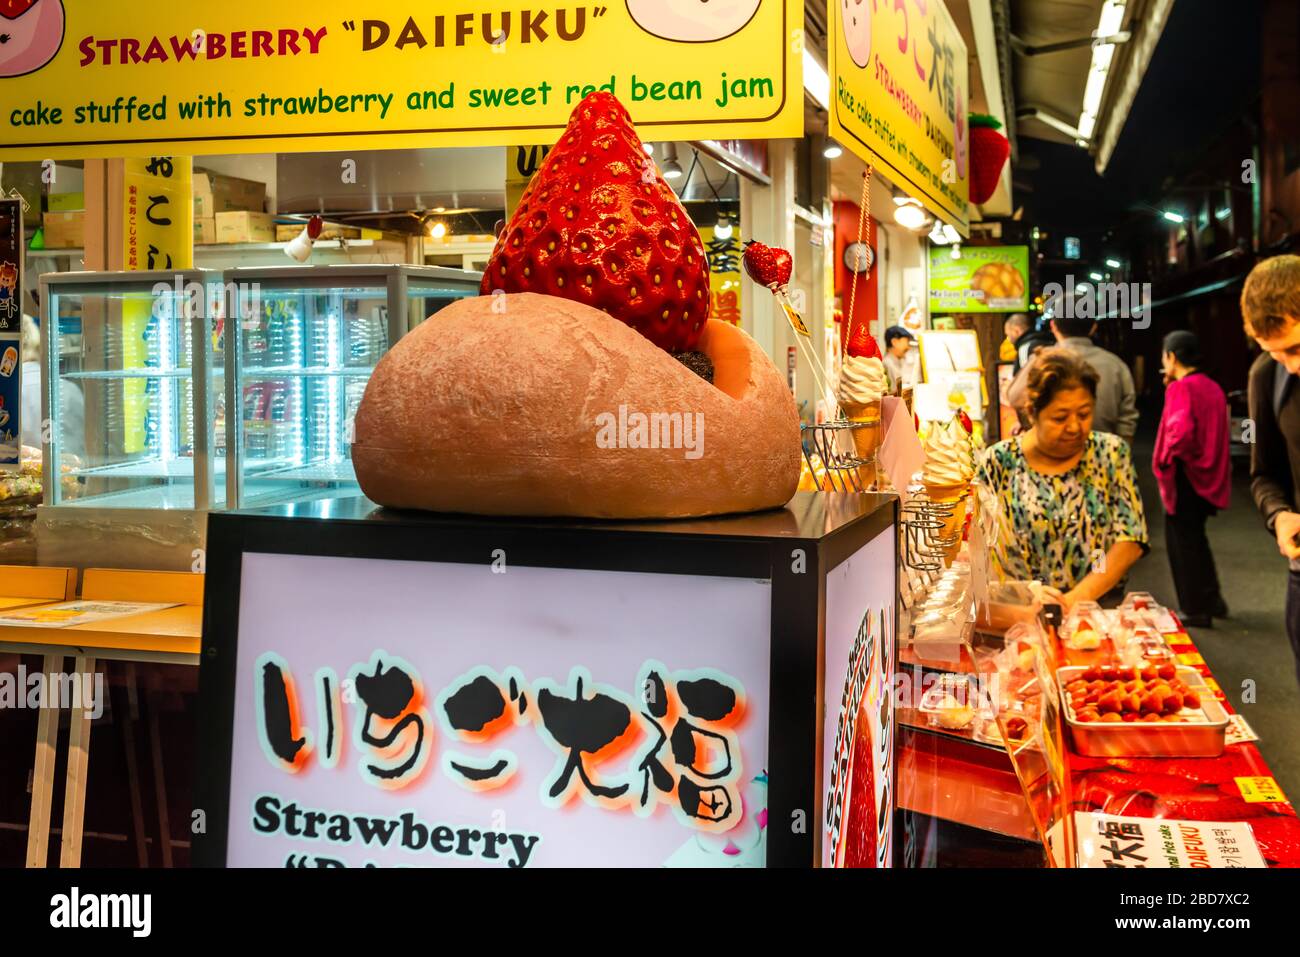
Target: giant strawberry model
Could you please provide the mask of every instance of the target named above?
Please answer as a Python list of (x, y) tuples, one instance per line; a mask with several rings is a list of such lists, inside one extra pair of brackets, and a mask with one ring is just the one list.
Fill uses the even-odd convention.
[(558, 145), (550, 152), (523, 195), (490, 260), (482, 282), (483, 294), (533, 292), (570, 299), (612, 314), (671, 353), (694, 350), (709, 314), (709, 272), (703, 244), (685, 209), (649, 159), (624, 107), (611, 93), (593, 93), (579, 105)]
[(700, 516), (780, 507), (795, 493), (800, 471), (799, 420), (792, 396), (779, 370), (748, 335), (728, 323), (709, 319), (709, 271), (702, 241), (679, 200), (645, 152), (626, 110), (612, 94), (594, 93), (578, 104), (564, 133), (535, 176), (501, 235), (483, 276), (482, 296), (452, 304), (399, 341), (376, 367), (356, 416), (352, 457), (362, 489), (372, 500), (389, 507), (500, 515), (641, 518)]
[(970, 154), (970, 168), (969, 199), (973, 204), (982, 205), (990, 199), (996, 190), (1004, 167), (1010, 155), (1010, 142), (1000, 131), (1001, 123), (993, 117), (981, 114), (971, 114), (969, 118)]

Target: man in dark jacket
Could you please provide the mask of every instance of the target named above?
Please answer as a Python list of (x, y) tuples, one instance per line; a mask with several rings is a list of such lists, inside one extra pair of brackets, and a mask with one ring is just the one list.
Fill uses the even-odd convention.
[(1297, 660), (1297, 677), (1300, 681), (1300, 510), (1296, 492), (1300, 487), (1300, 256), (1286, 255), (1260, 262), (1248, 277), (1242, 296), (1242, 308), (1247, 330), (1264, 352), (1254, 364), (1249, 376), (1249, 408), (1255, 429), (1251, 468), (1253, 497), (1283, 556), (1291, 562), (1286, 607), (1287, 633)]

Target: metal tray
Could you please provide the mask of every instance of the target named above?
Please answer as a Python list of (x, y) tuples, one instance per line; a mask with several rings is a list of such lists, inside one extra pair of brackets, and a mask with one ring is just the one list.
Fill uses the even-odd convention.
[(1058, 668), (1057, 679), (1063, 715), (1069, 728), (1076, 753), (1091, 757), (1217, 757), (1223, 753), (1229, 718), (1222, 704), (1208, 688), (1199, 672), (1192, 668), (1179, 667), (1177, 677), (1190, 688), (1200, 692), (1201, 709), (1207, 719), (1202, 722), (1146, 722), (1104, 723), (1075, 721), (1065, 687), (1088, 669), (1081, 665)]

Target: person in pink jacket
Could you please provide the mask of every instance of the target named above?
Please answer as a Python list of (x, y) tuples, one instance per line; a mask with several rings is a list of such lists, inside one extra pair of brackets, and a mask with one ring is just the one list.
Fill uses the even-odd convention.
[(1163, 369), (1167, 390), (1153, 457), (1153, 466), (1166, 516), (1165, 534), (1168, 556), (1180, 606), (1180, 619), (1189, 627), (1212, 627), (1212, 618), (1228, 616), (1206, 530), (1206, 519), (1229, 506), (1231, 497), (1231, 468), (1229, 446), (1229, 417), (1226, 397), (1220, 386), (1199, 369), (1202, 361), (1199, 341), (1193, 332), (1181, 330), (1170, 333), (1163, 341)]

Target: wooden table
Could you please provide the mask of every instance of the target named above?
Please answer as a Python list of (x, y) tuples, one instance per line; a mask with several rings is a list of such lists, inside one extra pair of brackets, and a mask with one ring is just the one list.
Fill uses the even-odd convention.
[[(46, 687), (56, 687), (64, 656), (75, 658), (74, 673), (76, 682), (92, 680), (97, 668), (97, 659), (198, 666), (202, 625), (203, 576), (199, 574), (86, 569), (81, 594), (82, 599), (147, 602), (180, 602), (175, 607), (66, 628), (0, 627), (0, 651), (42, 655)], [(46, 698), (39, 716), (26, 866), (43, 867), (47, 858), (54, 771), (57, 754), (59, 702)], [(91, 710), (84, 708), (72, 713), (60, 861), (62, 867), (80, 866), (91, 725)], [(159, 807), (163, 825), (164, 860), (170, 857), (164, 807)]]

